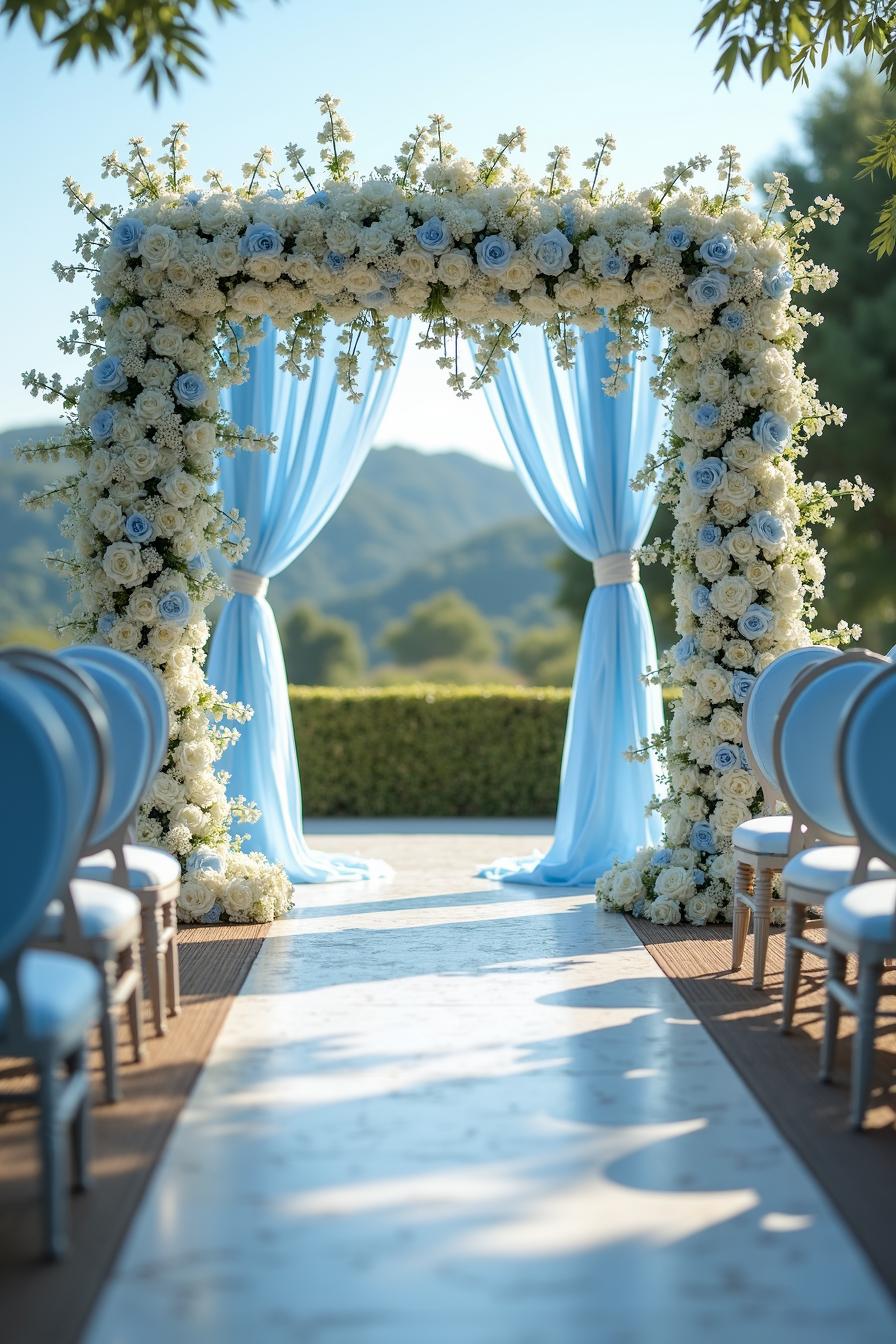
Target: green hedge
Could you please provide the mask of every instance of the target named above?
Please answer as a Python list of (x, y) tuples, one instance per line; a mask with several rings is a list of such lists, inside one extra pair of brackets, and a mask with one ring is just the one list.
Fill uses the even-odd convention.
[(291, 686), (290, 697), (301, 771), (304, 811), (307, 816), (547, 816), (555, 811), (569, 689), (416, 685), (391, 688), (348, 689)]

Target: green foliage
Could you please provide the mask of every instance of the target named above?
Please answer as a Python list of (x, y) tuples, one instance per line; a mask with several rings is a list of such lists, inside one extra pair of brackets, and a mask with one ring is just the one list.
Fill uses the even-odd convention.
[(498, 663), (486, 663), (460, 658), (438, 658), (411, 667), (389, 664), (378, 666), (367, 679), (368, 684), (379, 686), (413, 685), (423, 682), (428, 684), (468, 686), (485, 684), (494, 685), (520, 685), (520, 677), (510, 669)]
[[(717, 26), (720, 53), (715, 68), (720, 84), (728, 85), (739, 63), (751, 76), (758, 70), (763, 85), (777, 73), (791, 80), (794, 87), (809, 85), (809, 71), (826, 66), (829, 57), (859, 52), (880, 71), (888, 90), (896, 90), (896, 5), (885, 0), (714, 0), (707, 4), (695, 31), (701, 43)], [(882, 128), (866, 136), (873, 146), (871, 152), (856, 157), (864, 175), (872, 175), (879, 169), (896, 179), (896, 120), (882, 121)], [(892, 254), (896, 243), (896, 193), (882, 202), (868, 249), (879, 259)]]
[[(21, 16), (27, 19), (39, 40), (56, 50), (56, 69), (75, 63), (83, 52), (92, 56), (98, 65), (103, 59), (125, 57), (130, 68), (138, 70), (140, 87), (148, 87), (157, 102), (163, 81), (176, 90), (181, 72), (201, 76), (207, 55), (202, 43), (203, 34), (193, 19), (205, 0), (165, 0), (165, 4), (131, 0), (1, 0), (0, 12), (11, 28)], [(206, 0), (217, 18), (239, 12), (238, 0)]]
[(575, 667), (579, 638), (579, 628), (570, 622), (554, 627), (536, 627), (524, 633), (513, 646), (512, 655), (513, 665), (535, 686), (571, 686)]
[(434, 659), (464, 659), (476, 662), (489, 662), (497, 654), (497, 641), (488, 623), (475, 606), (454, 590), (447, 590), (413, 606), (406, 620), (391, 623), (384, 632), (382, 642), (400, 665), (417, 666)]
[(311, 602), (304, 602), (296, 606), (280, 627), (287, 674), (291, 682), (307, 685), (344, 686), (356, 684), (365, 671), (366, 659), (356, 628), (341, 619), (323, 615)]
[(554, 814), (569, 696), (568, 691), (485, 687), (455, 688), (421, 684), (405, 688), (346, 690), (291, 688), (290, 694), (301, 768), (305, 811), (310, 816), (541, 816)]
[(820, 92), (803, 126), (804, 144), (793, 161), (775, 164), (789, 175), (796, 205), (804, 209), (816, 196), (833, 192), (846, 207), (837, 229), (819, 230), (813, 237), (814, 258), (839, 272), (839, 283), (831, 290), (806, 302), (824, 314), (824, 325), (809, 334), (802, 356), (825, 396), (844, 408), (848, 418), (842, 430), (813, 441), (809, 463), (811, 476), (834, 482), (857, 471), (877, 490), (873, 505), (860, 514), (841, 508), (831, 532), (821, 538), (827, 550), (827, 595), (819, 610), (821, 624), (832, 625), (843, 616), (864, 626), (863, 643), (885, 651), (896, 639), (896, 592), (893, 559), (896, 542), (896, 478), (893, 471), (893, 441), (896, 430), (896, 325), (896, 270), (873, 260), (863, 245), (879, 212), (886, 189), (882, 183), (856, 177), (855, 160), (867, 138), (882, 121), (896, 119), (896, 92), (885, 87), (868, 72), (845, 70), (836, 83)]

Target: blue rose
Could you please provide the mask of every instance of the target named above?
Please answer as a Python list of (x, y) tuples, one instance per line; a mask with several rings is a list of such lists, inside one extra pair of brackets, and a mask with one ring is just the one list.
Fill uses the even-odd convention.
[(444, 222), (436, 216), (432, 216), (415, 230), (415, 236), (419, 245), (424, 251), (434, 254), (440, 254), (448, 250), (453, 245), (453, 237)]
[(738, 748), (739, 756), (740, 768), (746, 771), (750, 771), (750, 766), (745, 748), (742, 746)]
[(749, 521), (749, 529), (755, 541), (762, 546), (778, 547), (786, 540), (786, 529), (782, 520), (767, 510), (762, 510), (752, 515)]
[(699, 253), (701, 259), (709, 265), (722, 266), (729, 266), (736, 256), (737, 248), (735, 241), (729, 234), (715, 234), (700, 246)]
[(763, 290), (770, 299), (778, 299), (788, 294), (793, 286), (793, 275), (783, 264), (779, 265), (765, 272), (763, 279)]
[(713, 753), (711, 764), (715, 770), (721, 773), (726, 773), (733, 769), (738, 768), (740, 761), (738, 748), (733, 745), (723, 743), (716, 747)]
[(389, 290), (384, 287), (359, 297), (359, 301), (364, 307), (371, 308), (394, 301), (393, 296)]
[(400, 272), (389, 270), (379, 272), (380, 281), (383, 287), (389, 290), (396, 289), (401, 282), (402, 277)]
[(707, 497), (713, 494), (727, 473), (727, 465), (720, 459), (711, 457), (703, 459), (689, 469), (687, 476), (688, 481), (692, 490), (699, 495)]
[(216, 851), (208, 846), (200, 845), (187, 858), (185, 866), (188, 872), (206, 872), (223, 874), (226, 867), (224, 858)]
[(666, 866), (671, 862), (672, 856), (672, 851), (668, 848), (660, 848), (655, 851), (652, 860), (653, 865), (659, 867)]
[(789, 422), (780, 414), (769, 411), (762, 411), (752, 427), (752, 437), (766, 450), (772, 452), (778, 452), (786, 446), (790, 439), (791, 429)]
[(737, 627), (739, 632), (745, 639), (754, 640), (766, 635), (774, 623), (773, 613), (766, 607), (754, 602), (739, 619)]
[(169, 623), (182, 626), (188, 624), (192, 610), (192, 605), (189, 597), (185, 592), (176, 590), (167, 593), (157, 601), (158, 612), (161, 619)]
[(705, 428), (712, 428), (718, 423), (720, 416), (720, 411), (719, 407), (709, 402), (699, 403), (695, 409), (694, 414), (695, 423), (699, 426)]
[(185, 193), (183, 198), (186, 203), (194, 207), (198, 205), (202, 198), (202, 193), (195, 190), (188, 191), (190, 192)]
[(699, 546), (704, 547), (715, 546), (719, 544), (722, 537), (721, 528), (714, 524), (708, 523), (703, 525), (698, 529), (697, 536), (697, 542)]
[(124, 531), (129, 541), (138, 544), (142, 544), (151, 541), (155, 534), (155, 528), (151, 520), (141, 513), (136, 511), (128, 515), (124, 524)]
[(664, 241), (675, 250), (682, 251), (688, 248), (691, 244), (692, 240), (686, 229), (681, 225), (672, 225), (665, 228), (663, 234)]
[(677, 644), (673, 647), (672, 652), (677, 665), (683, 665), (696, 654), (698, 647), (696, 638), (692, 635), (688, 635), (681, 638)]
[(105, 612), (99, 616), (97, 623), (97, 628), (99, 633), (104, 636), (109, 634), (116, 622), (117, 618), (115, 612)]
[(251, 224), (240, 239), (239, 248), (240, 255), (247, 258), (261, 256), (279, 256), (283, 250), (283, 239), (277, 230), (272, 226), (263, 222)]
[(114, 412), (111, 408), (104, 408), (97, 412), (90, 421), (89, 430), (91, 437), (98, 443), (104, 442), (111, 438), (113, 432), (115, 419)]
[(556, 276), (569, 267), (572, 244), (565, 234), (556, 227), (547, 232), (536, 236), (532, 243), (534, 259), (541, 273), (550, 276)]
[(173, 385), (174, 394), (178, 402), (184, 407), (193, 408), (203, 403), (207, 395), (207, 388), (204, 379), (197, 373), (187, 372), (178, 376)]
[(737, 671), (733, 674), (731, 683), (732, 695), (736, 702), (743, 704), (746, 700), (756, 679), (754, 675), (741, 671)]
[(280, 188), (270, 188), (261, 193), (260, 199), (269, 199), (277, 201), (285, 199), (285, 192)]
[(123, 368), (122, 360), (116, 356), (108, 356), (94, 367), (92, 377), (94, 387), (98, 390), (109, 393), (125, 391), (129, 382)]
[(730, 283), (728, 276), (722, 272), (712, 270), (704, 272), (690, 282), (687, 292), (694, 306), (700, 308), (711, 308), (725, 303), (729, 295)]
[(711, 825), (705, 821), (699, 821), (692, 827), (690, 838), (690, 846), (695, 850), (714, 855), (716, 851), (716, 844), (714, 835)]
[(738, 333), (744, 328), (746, 320), (746, 315), (744, 311), (732, 306), (730, 306), (721, 310), (717, 319), (720, 325), (725, 329), (733, 333)]
[(94, 308), (97, 316), (102, 317), (112, 306), (112, 300), (107, 296), (99, 296), (94, 302)]
[(601, 270), (604, 277), (621, 280), (627, 277), (629, 270), (629, 263), (617, 253), (611, 252), (603, 260)]
[(479, 267), (485, 274), (497, 276), (503, 273), (506, 269), (512, 256), (516, 250), (514, 244), (500, 235), (489, 235), (476, 244), (476, 254)]
[(113, 226), (110, 237), (110, 246), (116, 251), (135, 258), (139, 252), (139, 246), (145, 231), (145, 227), (142, 221), (135, 216), (124, 216)]
[(304, 198), (302, 205), (314, 205), (322, 208), (328, 205), (330, 200), (329, 193), (325, 190), (319, 190)]
[(691, 609), (694, 615), (701, 616), (706, 614), (710, 609), (711, 604), (710, 591), (705, 585), (699, 584), (694, 587), (691, 593), (690, 601)]
[(339, 274), (344, 270), (348, 259), (345, 255), (330, 249), (324, 256), (323, 263), (332, 274)]
[(200, 922), (204, 925), (216, 925), (220, 923), (221, 916), (223, 912), (223, 906), (216, 900), (209, 910), (200, 917)]
[(205, 573), (208, 567), (208, 562), (206, 556), (201, 553), (197, 553), (188, 559), (186, 563), (189, 572), (196, 575), (201, 575)]
[(704, 885), (706, 880), (705, 874), (700, 868), (695, 868), (692, 873), (692, 877), (695, 887), (700, 888)]
[(633, 917), (638, 918), (642, 917), (644, 913), (646, 905), (645, 897), (641, 896), (633, 904), (631, 913)]

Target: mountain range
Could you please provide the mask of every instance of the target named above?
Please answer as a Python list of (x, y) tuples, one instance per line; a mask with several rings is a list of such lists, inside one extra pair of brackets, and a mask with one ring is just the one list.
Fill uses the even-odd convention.
[[(338, 511), (304, 554), (270, 584), (270, 601), (281, 619), (299, 600), (310, 600), (323, 610), (357, 623), (374, 659), (378, 658), (378, 637), (387, 622), (405, 615), (410, 605), (446, 588), (455, 588), (492, 619), (523, 627), (549, 619), (551, 599), (558, 582), (550, 564), (561, 548), (555, 534), (534, 507), (515, 474), (456, 451), (427, 454), (398, 445), (372, 450)], [(20, 462), (13, 453), (18, 443), (51, 435), (56, 426), (38, 426), (0, 432), (0, 632), (13, 626), (46, 627), (65, 606), (65, 584), (47, 571), (42, 562), (47, 551), (63, 544), (57, 529), (60, 510), (32, 512), (21, 509), (18, 499), (61, 474), (57, 464)]]

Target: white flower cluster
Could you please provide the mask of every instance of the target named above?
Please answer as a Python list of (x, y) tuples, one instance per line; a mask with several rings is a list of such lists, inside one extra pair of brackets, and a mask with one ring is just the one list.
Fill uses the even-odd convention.
[[(695, 920), (714, 917), (724, 901), (729, 830), (755, 807), (755, 787), (739, 753), (741, 703), (752, 676), (779, 651), (808, 640), (808, 603), (821, 586), (824, 565), (804, 527), (829, 513), (832, 496), (801, 481), (794, 463), (802, 442), (837, 414), (821, 404), (796, 357), (809, 316), (792, 306), (791, 292), (827, 286), (835, 277), (806, 260), (805, 236), (819, 219), (837, 219), (835, 201), (784, 222), (743, 208), (737, 155), (726, 146), (719, 168), (724, 187), (716, 196), (692, 184), (703, 157), (671, 167), (660, 185), (636, 195), (604, 192), (601, 177), (615, 143), (602, 136), (578, 188), (572, 188), (566, 147), (555, 146), (539, 185), (509, 163), (526, 138), (521, 128), (499, 137), (477, 165), (456, 155), (440, 115), (414, 130), (391, 168), (356, 181), (337, 99), (321, 97), (323, 182), (316, 183), (299, 147), (286, 149), (299, 188), (286, 184), (267, 146), (243, 167), (243, 184), (233, 189), (214, 171), (196, 191), (187, 176), (185, 126), (174, 126), (160, 167), (137, 139), (126, 162), (109, 155), (104, 174), (126, 181), (132, 204), (123, 212), (66, 183), (70, 202), (90, 223), (76, 243), (82, 261), (56, 270), (63, 280), (91, 271), (98, 297), (95, 312), (82, 311), (63, 349), (87, 355), (91, 367), (81, 385), (26, 374), (33, 391), (70, 408), (65, 450), (75, 469), (53, 489), (71, 505), (64, 527), (75, 553), (55, 560), (70, 572), (79, 605), (73, 621), (83, 639), (99, 636), (152, 662), (164, 674), (173, 716), (171, 752), (147, 806), (142, 832), (187, 860), (225, 852), (229, 819), (246, 805), (227, 801), (215, 762), (229, 735), (206, 729), (207, 716), (233, 712), (203, 680), (204, 609), (220, 588), (206, 557), (214, 546), (237, 558), (242, 525), (215, 492), (217, 451), (263, 443), (252, 431), (240, 436), (218, 412), (217, 388), (245, 377), (247, 346), (260, 339), (265, 314), (281, 329), (284, 367), (306, 377), (329, 319), (342, 326), (338, 377), (348, 396), (355, 397), (359, 341), (366, 338), (382, 366), (391, 361), (387, 319), (419, 314), (428, 322), (423, 338), (459, 395), (470, 394), (458, 351), (471, 339), (480, 353), (474, 386), (488, 380), (525, 323), (544, 327), (562, 367), (573, 361), (577, 331), (611, 325), (619, 363), (607, 390), (620, 389), (622, 356), (642, 344), (648, 321), (667, 329), (670, 344), (655, 386), (673, 402), (668, 454), (649, 468), (676, 512), (674, 589), (682, 637), (676, 656), (683, 690), (670, 733), (671, 794), (659, 805), (676, 860), (644, 885), (642, 860), (599, 884), (601, 900), (627, 910), (647, 891), (655, 919), (674, 904)], [(185, 883), (184, 915), (203, 919), (217, 906), (234, 918), (268, 917), (284, 906), (284, 884), (256, 862), (232, 859), (226, 871)], [(240, 881), (267, 893), (253, 904)], [(779, 181), (774, 196), (790, 205)]]

